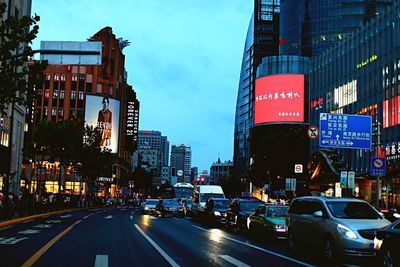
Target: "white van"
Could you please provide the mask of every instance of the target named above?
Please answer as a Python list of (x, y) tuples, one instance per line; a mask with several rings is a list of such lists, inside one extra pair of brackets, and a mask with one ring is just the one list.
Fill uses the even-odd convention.
[(210, 197), (217, 198), (225, 198), (225, 196), (222, 187), (218, 185), (196, 185), (194, 188), (192, 195), (192, 217), (194, 218), (198, 216), (202, 212), (206, 202)]

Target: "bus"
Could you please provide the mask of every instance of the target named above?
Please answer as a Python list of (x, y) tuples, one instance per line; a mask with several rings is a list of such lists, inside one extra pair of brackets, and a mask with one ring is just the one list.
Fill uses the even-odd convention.
[(183, 182), (179, 182), (175, 184), (173, 188), (174, 188), (174, 194), (175, 198), (178, 198), (183, 199), (181, 198), (191, 199), (193, 190), (194, 190), (194, 186), (192, 184)]

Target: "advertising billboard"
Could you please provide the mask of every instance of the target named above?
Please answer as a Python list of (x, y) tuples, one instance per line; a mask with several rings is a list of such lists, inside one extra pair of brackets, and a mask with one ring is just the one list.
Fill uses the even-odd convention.
[(279, 75), (273, 75), (256, 79), (255, 84), (255, 106), (254, 123), (258, 124), (276, 122), (304, 122), (304, 74), (281, 74)]
[(102, 148), (111, 150), (111, 153), (117, 153), (118, 151), (119, 120), (120, 108), (120, 101), (111, 98), (106, 96), (86, 95), (85, 122), (85, 124), (96, 129), (99, 135), (100, 139), (99, 144)]

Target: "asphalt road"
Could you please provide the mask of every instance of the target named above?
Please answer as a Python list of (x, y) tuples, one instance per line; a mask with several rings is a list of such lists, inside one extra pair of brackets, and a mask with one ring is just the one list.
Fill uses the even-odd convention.
[(261, 237), (250, 237), (245, 233), (236, 233), (228, 232), (222, 229), (210, 228), (188, 218), (159, 218), (148, 215), (141, 215), (139, 210), (129, 207), (115, 207), (62, 213), (15, 224), (0, 229), (0, 266), (134, 266), (295, 266), (376, 266), (376, 262), (370, 259), (363, 260), (343, 259), (337, 262), (326, 263), (321, 260), (317, 248), (305, 248), (295, 252), (288, 251), (285, 240), (265, 240)]

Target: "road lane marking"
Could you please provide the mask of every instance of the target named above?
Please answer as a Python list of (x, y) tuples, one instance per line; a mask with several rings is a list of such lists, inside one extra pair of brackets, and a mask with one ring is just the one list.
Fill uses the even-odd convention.
[(133, 216), (131, 214), (130, 219), (133, 219)]
[(234, 258), (229, 256), (230, 255), (220, 255), (218, 256), (232, 264), (233, 265), (239, 267), (250, 267), (250, 265), (248, 265)]
[(44, 229), (51, 228), (51, 225), (45, 224), (39, 224), (32, 227), (37, 228)]
[(59, 216), (62, 218), (68, 218), (72, 216), (71, 214), (69, 215), (65, 215)]
[(40, 233), (40, 230), (30, 229), (26, 229), (28, 230), (20, 231), (19, 230), (18, 234), (35, 234)]
[(13, 245), (23, 240), (28, 239), (28, 237), (25, 237), (17, 239), (18, 238), (12, 237), (8, 237), (10, 238), (4, 237), (0, 237), (0, 245)]
[(135, 223), (135, 227), (146, 239), (167, 261), (171, 266), (175, 267), (179, 267), (179, 266), (169, 255), (154, 242), (147, 234), (143, 232), (141, 228), (136, 224)]
[(47, 220), (46, 223), (59, 223), (63, 221), (60, 220)]
[(55, 237), (44, 246), (26, 261), (22, 266), (23, 267), (28, 267), (33, 265), (44, 253), (60, 239), (67, 233), (71, 230), (72, 230), (74, 226), (75, 226), (81, 222), (81, 220), (79, 220), (67, 228)]
[(108, 267), (108, 255), (96, 255), (95, 264), (94, 266), (97, 267)]
[(0, 232), (2, 230), (4, 230), (8, 229), (14, 226), (12, 225), (11, 225), (4, 227), (0, 228)]
[(116, 218), (111, 215), (109, 215), (103, 218), (108, 219), (109, 219)]
[(23, 224), (28, 223), (34, 221), (34, 219), (29, 219), (31, 220), (27, 220), (21, 223), (25, 223)]
[[(311, 267), (315, 267), (315, 266), (287, 256), (280, 254), (279, 253), (256, 246), (249, 243), (243, 242), (227, 236), (223, 235), (220, 236), (222, 237), (240, 244), (251, 247), (258, 250), (265, 252), (270, 254), (287, 260), (304, 266)], [(207, 232), (209, 230), (195, 225), (192, 225), (193, 227)]]

